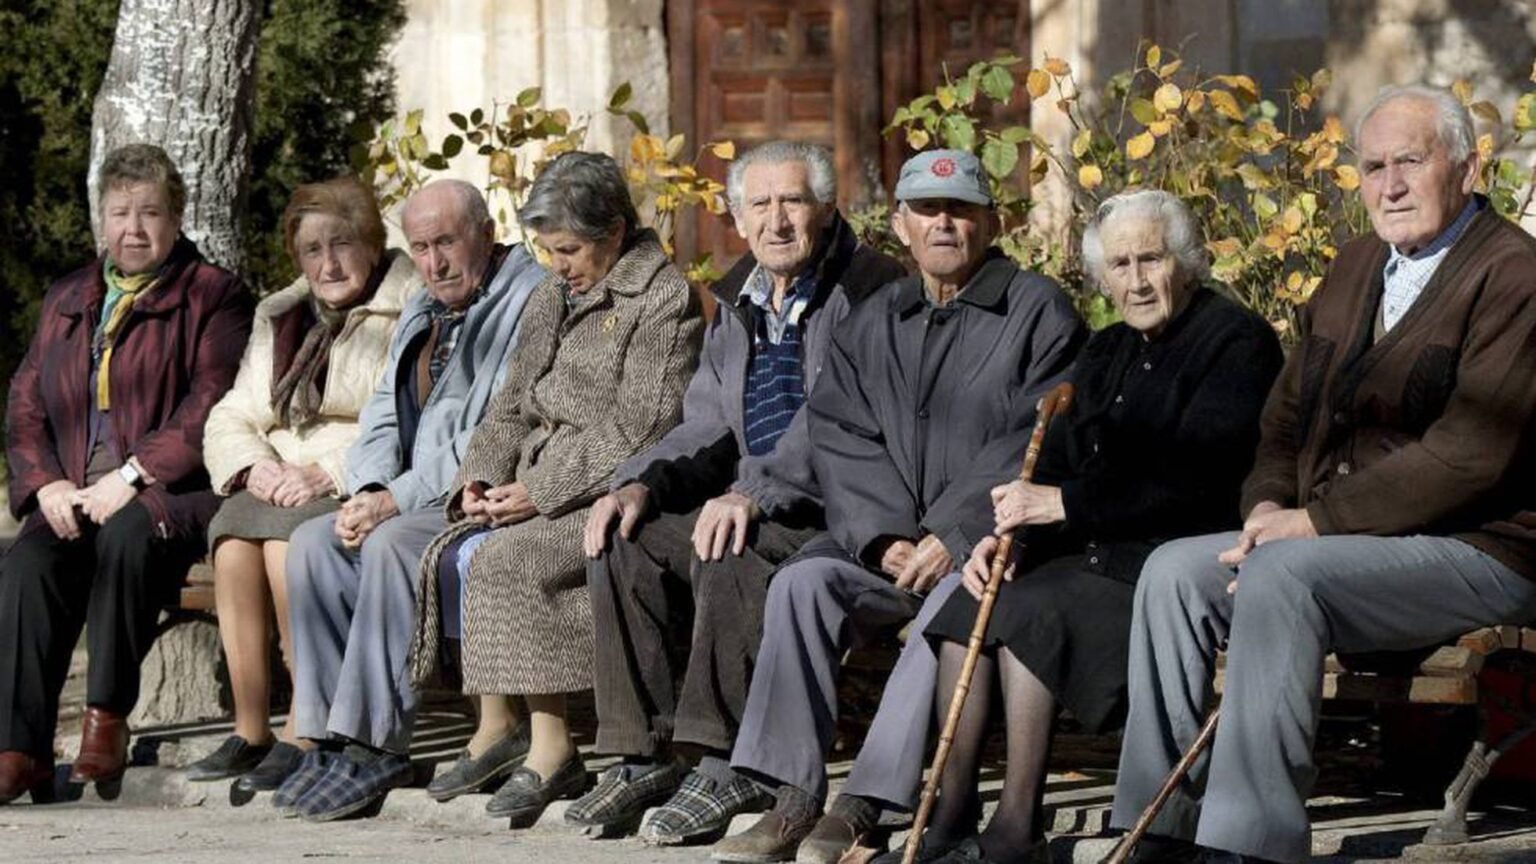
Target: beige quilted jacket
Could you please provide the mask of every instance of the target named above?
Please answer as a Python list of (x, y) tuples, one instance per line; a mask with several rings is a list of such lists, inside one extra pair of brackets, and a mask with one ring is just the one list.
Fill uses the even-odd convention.
[(391, 338), (406, 300), (424, 287), (408, 255), (398, 250), (388, 250), (389, 269), (371, 301), (350, 311), (342, 330), (332, 345), (321, 409), (321, 420), (300, 430), (280, 427), (270, 404), (273, 366), (273, 319), (305, 302), (311, 290), (303, 277), (262, 301), (257, 308), (254, 326), (233, 387), (212, 410), (205, 426), (204, 457), (215, 491), (230, 495), (233, 478), (263, 457), (295, 464), (317, 464), (330, 476), (337, 490), (344, 488), (343, 468), (346, 451), (358, 434), (357, 416), (377, 387), (386, 368)]

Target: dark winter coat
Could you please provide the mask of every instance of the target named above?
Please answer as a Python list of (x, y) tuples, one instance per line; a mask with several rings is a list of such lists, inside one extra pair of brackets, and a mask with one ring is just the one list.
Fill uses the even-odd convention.
[[(729, 489), (753, 500), (771, 520), (792, 517), (812, 523), (821, 520), (821, 497), (812, 468), (806, 411), (802, 407), (769, 454), (748, 456), (744, 432), (745, 391), (752, 360), (753, 338), (763, 313), (753, 302), (740, 300), (740, 294), (757, 261), (748, 253), (711, 289), (718, 300), (716, 315), (707, 330), (698, 369), (691, 380), (684, 403), (683, 420), (658, 443), (624, 464), (615, 474), (614, 487), (638, 480), (646, 484), (658, 507), (669, 512), (686, 513)], [(818, 378), (832, 333), (856, 302), (883, 285), (904, 275), (901, 265), (889, 256), (856, 242), (847, 223), (838, 214), (830, 227), (818, 268), (816, 291), (800, 320), (805, 392), (810, 395)]]
[(1284, 359), (1278, 339), (1267, 321), (1208, 289), (1199, 288), (1183, 311), (1151, 341), (1123, 322), (1096, 333), (1085, 346), (1072, 375), (1076, 390), (1071, 408), (1052, 422), (1037, 464), (1035, 483), (1060, 486), (1066, 518), (1063, 525), (1027, 529), (1024, 544), (1033, 553), (1051, 555), (1089, 547), (1088, 570), (1133, 583), (1146, 557), (1161, 541), (1237, 528), (1240, 523), (1239, 488), (1254, 460), (1260, 410)]
[(881, 538), (917, 541), (927, 534), (938, 536), (956, 562), (965, 560), (973, 544), (993, 531), (990, 488), (1017, 476), (1039, 398), (1065, 377), (1088, 332), (1066, 296), (1053, 280), (1025, 270), (994, 253), (950, 304), (936, 308), (927, 299), (919, 276), (888, 284), (855, 308), (835, 333), (823, 373), (808, 403), (814, 466), (824, 494), (829, 531), (848, 554), (874, 567)]
[[(183, 236), (172, 250), (161, 285), (139, 296), (117, 335), (110, 366), (112, 444), (124, 460), (132, 455), (157, 482), (139, 494), (161, 537), (200, 538), (218, 504), (203, 463), (204, 424), (212, 408), (232, 385), (252, 327), (253, 299), (236, 276), (203, 260), (194, 245)], [(89, 456), (92, 344), (106, 291), (101, 259), (57, 281), (45, 294), (37, 332), (11, 383), (7, 413), (10, 508), (16, 517), (27, 520), (22, 531), (48, 530), (37, 506), (37, 490), (62, 478), (84, 487)]]

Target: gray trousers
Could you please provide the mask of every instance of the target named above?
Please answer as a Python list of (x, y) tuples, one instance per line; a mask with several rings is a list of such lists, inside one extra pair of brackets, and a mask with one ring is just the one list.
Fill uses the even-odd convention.
[(1218, 553), (1236, 544), (1236, 532), (1178, 540), (1158, 547), (1143, 569), (1137, 591), (1129, 657), (1129, 710), (1111, 824), (1128, 828), (1153, 797), (1184, 749), (1195, 739), (1213, 695), (1214, 655), (1227, 643), (1226, 684), (1215, 745), (1164, 809), (1151, 831), (1213, 848), (1283, 862), (1305, 861), (1311, 853), (1310, 831), (1305, 804), (1316, 774), (1312, 751), (1319, 714), (1324, 657), (1330, 651), (1408, 650), (1438, 643), (1480, 626), (1536, 619), (1536, 585), (1474, 547), (1450, 538), (1339, 536), (1272, 542), (1254, 550), (1236, 571), (1238, 589), (1227, 593), (1235, 571), (1215, 560)]
[(295, 673), (293, 703), (297, 736), (314, 739), (339, 736), (403, 755), (409, 749), (417, 697), (410, 684), (407, 658), (416, 622), (418, 577), (421, 558), (431, 540), (447, 527), (441, 508), (431, 508), (390, 518), (366, 538), (358, 551), (345, 548), (334, 532), (335, 513), (307, 521), (293, 532), (286, 561)]
[[(911, 811), (916, 809), (930, 731), (930, 720), (935, 718), (938, 660), (936, 651), (922, 632), (962, 581), (957, 570), (940, 580), (926, 597), (909, 630), (907, 640), (886, 684), (877, 712), (842, 790), (846, 794), (875, 799), (900, 809)], [(947, 702), (937, 710), (948, 711)]]
[(813, 557), (799, 560), (778, 571), (769, 586), (762, 641), (732, 759), (733, 766), (779, 783), (795, 786), (822, 800), (827, 794), (826, 756), (834, 742), (837, 713), (837, 679), (843, 653), (855, 642), (890, 632), (918, 616), (885, 692), (877, 717), (861, 749), (859, 760), (865, 767), (850, 779), (850, 792), (893, 802), (910, 802), (920, 773), (933, 701), (937, 664), (934, 653), (919, 633), (959, 581), (957, 573), (944, 577), (923, 605), (884, 578), (845, 558)]

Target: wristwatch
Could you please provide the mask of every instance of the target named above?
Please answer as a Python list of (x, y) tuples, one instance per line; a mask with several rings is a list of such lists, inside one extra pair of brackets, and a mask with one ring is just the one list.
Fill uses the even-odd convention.
[(118, 475), (123, 481), (136, 490), (142, 491), (147, 484), (145, 483), (142, 475), (132, 462), (124, 462), (117, 470)]

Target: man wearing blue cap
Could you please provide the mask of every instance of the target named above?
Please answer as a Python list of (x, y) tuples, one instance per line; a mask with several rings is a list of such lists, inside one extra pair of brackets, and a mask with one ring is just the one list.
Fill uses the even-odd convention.
[[(814, 467), (821, 483), (829, 531), (812, 540), (770, 583), (761, 647), (732, 761), (733, 767), (775, 788), (776, 806), (749, 830), (716, 843), (712, 857), (724, 861), (759, 862), (791, 860), (819, 818), (827, 786), (824, 763), (835, 733), (838, 660), (851, 643), (893, 631), (914, 617), (927, 591), (950, 591), (957, 580), (947, 577), (994, 525), (989, 489), (1016, 476), (1039, 396), (1064, 377), (1087, 333), (1069, 301), (1052, 280), (1021, 269), (990, 245), (999, 228), (988, 183), (976, 158), (966, 151), (939, 150), (921, 153), (904, 164), (895, 193), (894, 231), (913, 256), (921, 275), (887, 284), (852, 311), (834, 335), (820, 379), (807, 405)], [(904, 711), (886, 711), (863, 745), (894, 756), (871, 761), (889, 764), (924, 750), (936, 663), (921, 638), (910, 640), (897, 667)], [(845, 800), (856, 812), (836, 814), (854, 832), (874, 821), (872, 799), (900, 804), (910, 798), (912, 784), (901, 776), (853, 777)], [(800, 855), (821, 861), (814, 843)]]

